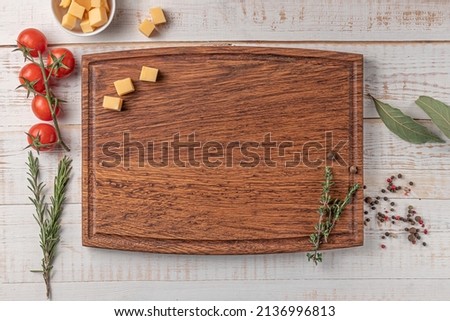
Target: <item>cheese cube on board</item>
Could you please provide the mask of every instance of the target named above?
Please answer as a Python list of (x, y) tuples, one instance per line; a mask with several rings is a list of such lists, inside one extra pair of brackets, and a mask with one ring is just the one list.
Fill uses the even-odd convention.
[(89, 11), (89, 20), (92, 27), (99, 27), (103, 25), (108, 21), (108, 17), (106, 11), (106, 9), (102, 7), (98, 8), (94, 8)]
[(161, 7), (155, 7), (150, 9), (150, 15), (152, 16), (152, 20), (155, 25), (166, 23), (166, 21), (165, 16)]
[(79, 19), (82, 19), (85, 9), (85, 7), (84, 7), (76, 2), (77, 1), (72, 1), (69, 7), (68, 13), (73, 16)]
[(95, 30), (90, 24), (90, 22), (88, 18), (81, 21), (80, 26), (83, 32), (85, 33), (89, 33), (94, 31)]
[(150, 37), (150, 36), (154, 30), (155, 29), (155, 25), (148, 20), (146, 19), (139, 25), (139, 29), (145, 36)]
[(77, 21), (76, 17), (75, 17), (68, 13), (67, 13), (63, 16), (62, 21), (62, 23), (61, 23), (63, 27), (69, 30), (72, 30), (75, 26)]
[(123, 99), (117, 97), (105, 96), (104, 95), (103, 102), (103, 106), (105, 109), (109, 109), (119, 111), (121, 111), (123, 103)]
[(71, 0), (61, 0), (60, 4), (58, 5), (63, 8), (68, 8), (70, 5), (71, 4)]
[(127, 78), (119, 80), (118, 80), (114, 82), (114, 85), (119, 96), (122, 96), (135, 91), (134, 85), (133, 84), (131, 78)]
[(156, 82), (157, 77), (158, 73), (158, 69), (149, 67), (143, 66), (141, 70), (140, 77), (139, 79), (142, 81), (155, 82)]

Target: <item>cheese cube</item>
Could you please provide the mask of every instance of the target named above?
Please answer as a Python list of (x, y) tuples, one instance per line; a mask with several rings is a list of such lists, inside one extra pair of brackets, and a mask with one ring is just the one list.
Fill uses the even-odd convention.
[(103, 106), (105, 109), (109, 109), (119, 111), (121, 111), (123, 103), (123, 99), (117, 97), (105, 96), (104, 95), (103, 102)]
[(108, 14), (110, 12), (110, 8), (109, 5), (108, 0), (102, 0), (101, 6), (105, 8)]
[(166, 20), (163, 11), (160, 7), (155, 7), (150, 9), (150, 15), (152, 16), (152, 20), (155, 25), (166, 23)]
[(149, 67), (143, 66), (141, 70), (140, 77), (139, 79), (142, 81), (155, 82), (156, 82), (157, 77), (158, 73), (158, 69)]
[(81, 21), (80, 26), (84, 34), (85, 33), (89, 33), (94, 31), (95, 30), (90, 24), (89, 19), (85, 19)]
[(97, 8), (101, 7), (101, 2), (103, 1), (99, 0), (90, 0), (91, 6), (92, 7), (97, 7)]
[(119, 80), (118, 80), (114, 82), (114, 85), (119, 96), (122, 96), (135, 91), (134, 85), (133, 84), (131, 78), (127, 78)]
[(71, 0), (61, 0), (60, 4), (58, 5), (63, 8), (68, 8), (70, 5), (71, 4)]
[(62, 23), (61, 23), (63, 27), (69, 30), (71, 30), (75, 27), (77, 19), (75, 17), (68, 13), (67, 13), (63, 16), (62, 21)]
[(83, 18), (83, 14), (85, 10), (85, 7), (84, 7), (76, 2), (77, 1), (72, 1), (69, 8), (68, 13), (75, 17), (79, 19), (81, 19)]
[(105, 8), (101, 7), (99, 8), (94, 8), (89, 11), (89, 20), (92, 27), (99, 27), (103, 25), (108, 21), (108, 17)]
[(75, 1), (80, 5), (84, 7), (85, 9), (85, 10), (89, 11), (91, 8), (91, 0), (73, 0)]
[(155, 25), (148, 20), (146, 19), (139, 25), (139, 29), (145, 36), (150, 37), (151, 33), (154, 31), (155, 27)]

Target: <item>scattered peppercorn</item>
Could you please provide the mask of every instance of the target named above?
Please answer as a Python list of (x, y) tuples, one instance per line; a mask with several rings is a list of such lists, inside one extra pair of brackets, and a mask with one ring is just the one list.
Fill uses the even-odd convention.
[(384, 189), (381, 190), (382, 193), (386, 193), (386, 190)]
[(373, 210), (375, 210), (377, 208), (373, 206), (373, 207), (370, 208)]
[(414, 184), (411, 180), (409, 183), (410, 186), (413, 186)]
[(400, 173), (396, 176), (400, 179), (402, 178), (402, 174)]
[(368, 213), (368, 211), (364, 211), (364, 214), (367, 215)]
[(388, 197), (384, 197), (383, 199), (384, 201), (388, 201), (389, 200)]
[(393, 206), (396, 204), (393, 202), (391, 202), (390, 205)]
[(386, 248), (386, 245), (382, 244), (381, 243), (381, 248), (384, 249)]
[(427, 243), (425, 242), (422, 243), (423, 246), (427, 246)]

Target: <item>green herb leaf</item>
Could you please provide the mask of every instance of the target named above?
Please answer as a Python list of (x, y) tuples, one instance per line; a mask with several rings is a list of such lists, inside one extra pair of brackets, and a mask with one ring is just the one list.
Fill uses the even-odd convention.
[(402, 111), (378, 100), (371, 96), (375, 104), (378, 113), (381, 119), (389, 130), (404, 140), (411, 143), (418, 144), (429, 142), (437, 142), (441, 143), (445, 141), (432, 133), (425, 127), (417, 122), (409, 116), (404, 114)]
[(450, 139), (450, 107), (442, 102), (427, 96), (420, 96), (416, 101), (416, 103), (421, 109), (425, 111), (435, 125)]

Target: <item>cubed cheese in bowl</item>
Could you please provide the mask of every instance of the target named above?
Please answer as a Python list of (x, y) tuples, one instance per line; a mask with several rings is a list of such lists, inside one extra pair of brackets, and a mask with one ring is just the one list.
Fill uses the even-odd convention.
[(114, 16), (116, 8), (116, 0), (51, 0), (53, 14), (58, 23), (64, 30), (73, 35), (80, 36), (90, 36), (98, 34), (107, 28), (111, 22)]

